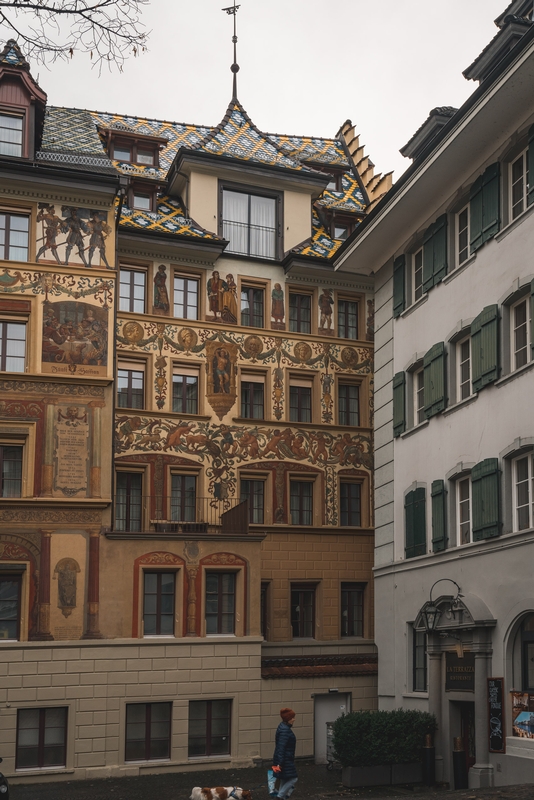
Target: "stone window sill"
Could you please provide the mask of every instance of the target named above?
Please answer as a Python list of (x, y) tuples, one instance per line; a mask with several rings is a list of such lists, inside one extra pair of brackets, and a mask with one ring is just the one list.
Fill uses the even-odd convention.
[(478, 395), (479, 394), (475, 393), (464, 399), (452, 405), (445, 409), (442, 413), (443, 416), (446, 416), (452, 413), (461, 408), (471, 404), (477, 399)]
[(407, 430), (398, 437), (397, 438), (403, 439), (407, 438), (421, 429), (426, 428), (429, 424), (429, 419), (427, 419), (422, 422), (414, 426)]

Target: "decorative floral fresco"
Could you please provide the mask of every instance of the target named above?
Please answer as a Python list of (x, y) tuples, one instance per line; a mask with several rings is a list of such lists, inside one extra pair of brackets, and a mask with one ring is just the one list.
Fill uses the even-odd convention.
[[(55, 262), (60, 265), (74, 264), (89, 267), (101, 267), (111, 268), (106, 250), (107, 239), (113, 231), (108, 222), (108, 212), (64, 205), (60, 207), (42, 201), (38, 206), (37, 222), (36, 261)], [(113, 246), (109, 249), (113, 252)]]

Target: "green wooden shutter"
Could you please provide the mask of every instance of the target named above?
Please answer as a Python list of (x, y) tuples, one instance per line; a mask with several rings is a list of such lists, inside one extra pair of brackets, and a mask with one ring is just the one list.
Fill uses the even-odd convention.
[(434, 226), (433, 243), (433, 267), (434, 285), (436, 285), (446, 276), (448, 267), (447, 260), (447, 215), (445, 214), (437, 219)]
[[(534, 279), (532, 279), (530, 289), (530, 323), (531, 345), (531, 359), (534, 360)], [(534, 171), (533, 176), (534, 178)]]
[(443, 480), (437, 480), (432, 483), (431, 489), (432, 507), (432, 540), (433, 552), (439, 552), (446, 549), (447, 542), (446, 529), (446, 493), (445, 484)]
[(528, 194), (528, 199), (527, 203), (529, 207), (534, 201), (534, 125), (529, 129), (528, 136), (528, 143), (527, 166), (529, 176), (528, 185), (529, 183)]
[(474, 392), (480, 391), (485, 386), (498, 378), (499, 370), (498, 316), (498, 305), (489, 305), (475, 319), (471, 326), (472, 364), (472, 383)]
[(426, 550), (426, 514), (425, 491), (424, 487), (408, 492), (405, 497), (405, 557), (408, 559), (416, 556), (425, 554)]
[(483, 174), (482, 201), (483, 205), (483, 222), (482, 237), (484, 242), (493, 237), (500, 230), (500, 164), (497, 162), (488, 167)]
[(500, 230), (500, 163), (496, 162), (488, 167), (482, 175), (473, 183), (470, 193), (470, 244), (471, 254), (475, 251)]
[(470, 191), (469, 216), (470, 216), (469, 224), (470, 236), (470, 252), (473, 253), (483, 244), (482, 235), (483, 218), (482, 211), (482, 175), (473, 184)]
[(446, 405), (445, 378), (445, 344), (442, 342), (436, 344), (425, 354), (423, 363), (424, 369), (424, 412), (427, 419), (436, 414), (442, 412)]
[(471, 472), (473, 537), (474, 541), (500, 536), (501, 529), (500, 510), (500, 475), (497, 458), (489, 458), (476, 465)]
[(434, 286), (434, 247), (433, 240), (435, 225), (434, 223), (428, 227), (424, 234), (423, 243), (423, 291), (426, 292)]
[(405, 290), (406, 281), (405, 277), (406, 259), (405, 255), (402, 255), (395, 259), (393, 269), (393, 309), (394, 317), (397, 318), (404, 311), (406, 303)]
[(397, 437), (406, 430), (406, 395), (405, 391), (406, 377), (404, 372), (399, 372), (394, 375), (393, 382), (393, 421), (394, 437)]

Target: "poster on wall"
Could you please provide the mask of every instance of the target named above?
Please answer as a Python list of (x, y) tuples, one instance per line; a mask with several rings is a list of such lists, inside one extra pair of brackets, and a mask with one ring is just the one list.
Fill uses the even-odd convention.
[(520, 692), (512, 692), (512, 707), (513, 735), (522, 738), (534, 739), (534, 695)]
[(504, 678), (488, 678), (488, 689), (489, 751), (497, 753), (506, 753), (504, 726), (504, 711), (503, 707), (504, 687)]
[(108, 222), (108, 212), (73, 206), (58, 206), (41, 201), (38, 205), (37, 219), (36, 261), (54, 264), (112, 268), (109, 262), (110, 256), (107, 239), (113, 231)]

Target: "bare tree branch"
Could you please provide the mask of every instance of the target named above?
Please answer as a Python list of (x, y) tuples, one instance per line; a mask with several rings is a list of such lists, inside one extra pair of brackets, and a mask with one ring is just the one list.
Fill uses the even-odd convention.
[(136, 55), (145, 50), (148, 35), (140, 20), (142, 7), (149, 4), (149, 0), (0, 0), (0, 37), (4, 39), (14, 38), (22, 45), (26, 55), (42, 63), (60, 58), (70, 58), (77, 52), (88, 53), (95, 64), (101, 69), (104, 63), (111, 68), (116, 65), (121, 71), (128, 55)]

